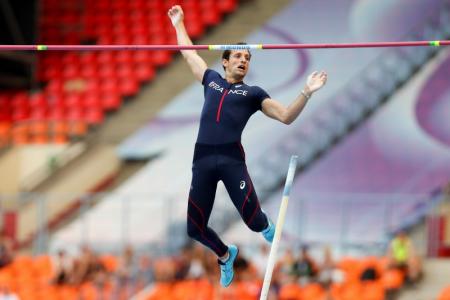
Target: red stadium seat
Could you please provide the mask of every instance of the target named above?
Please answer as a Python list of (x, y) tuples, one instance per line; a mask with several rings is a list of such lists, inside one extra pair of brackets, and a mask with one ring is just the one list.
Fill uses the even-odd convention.
[(79, 67), (77, 64), (69, 64), (65, 66), (62, 71), (62, 77), (65, 79), (73, 79), (81, 77), (81, 75)]
[(105, 64), (101, 66), (98, 71), (98, 76), (102, 78), (113, 78), (117, 76), (116, 72), (116, 68), (111, 64)]
[(66, 119), (70, 121), (83, 121), (84, 119), (84, 112), (82, 108), (80, 107), (74, 107), (67, 111), (66, 115)]
[(83, 105), (83, 95), (79, 93), (69, 93), (64, 99), (65, 104), (66, 106), (69, 110), (73, 108), (81, 108)]
[(30, 121), (40, 121), (47, 120), (48, 115), (47, 114), (47, 108), (45, 107), (40, 107), (31, 110), (30, 115), (29, 117)]
[(24, 92), (20, 92), (12, 96), (11, 101), (11, 107), (14, 109), (20, 108), (24, 109), (28, 109), (29, 105), (29, 98), (28, 94)]
[(52, 107), (54, 108), (50, 108), (47, 115), (48, 120), (55, 121), (62, 121), (66, 119), (66, 110), (62, 107)]
[(47, 101), (44, 93), (39, 92), (31, 95), (29, 101), (29, 105), (31, 109), (47, 108)]
[(17, 107), (13, 109), (12, 118), (13, 121), (15, 122), (28, 121), (30, 117), (29, 110), (27, 107)]
[(98, 67), (94, 64), (84, 64), (81, 69), (80, 71), (80, 75), (81, 77), (86, 79), (98, 77), (99, 76)]
[(150, 51), (137, 51), (133, 57), (134, 64), (135, 63), (139, 65), (144, 64), (153, 64), (152, 55)]
[(115, 53), (111, 51), (101, 51), (97, 57), (98, 64), (110, 64), (115, 63)]
[(116, 93), (103, 93), (101, 97), (103, 109), (107, 110), (107, 111), (111, 110), (115, 110), (119, 108), (120, 107), (122, 102), (120, 96)]
[(46, 92), (52, 94), (58, 94), (62, 93), (63, 89), (63, 81), (60, 79), (54, 79), (50, 81), (49, 82), (45, 89)]
[(100, 95), (95, 93), (87, 93), (83, 98), (83, 107), (87, 108), (102, 109), (103, 109), (103, 104)]
[(136, 78), (136, 74), (135, 69), (134, 69), (132, 64), (128, 63), (121, 63), (123, 64), (119, 64), (117, 70), (117, 76), (120, 78)]
[(90, 125), (97, 125), (101, 124), (104, 120), (104, 114), (102, 109), (98, 108), (90, 108), (85, 111), (84, 120)]
[(171, 62), (172, 58), (172, 57), (169, 51), (161, 50), (157, 50), (159, 51), (153, 51), (152, 56), (152, 61), (154, 65), (159, 66), (163, 66)]
[(138, 80), (135, 78), (122, 78), (120, 81), (119, 90), (120, 94), (126, 96), (132, 96), (136, 95), (139, 89), (139, 87)]
[(151, 80), (155, 77), (156, 73), (154, 68), (151, 65), (147, 64), (142, 64), (144, 65), (139, 65), (137, 66), (135, 71), (136, 73), (136, 78), (141, 82)]
[(132, 64), (133, 62), (133, 57), (135, 54), (134, 52), (128, 51), (121, 51), (117, 54), (116, 59), (116, 61), (121, 64)]
[(237, 7), (237, 1), (235, 0), (220, 0), (222, 1), (218, 1), (217, 4), (221, 12), (226, 13), (230, 13), (234, 11)]

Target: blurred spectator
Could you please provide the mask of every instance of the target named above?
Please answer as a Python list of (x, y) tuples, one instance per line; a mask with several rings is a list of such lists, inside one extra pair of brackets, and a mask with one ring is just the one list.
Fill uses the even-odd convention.
[(292, 249), (288, 248), (275, 267), (273, 277), (275, 281), (281, 285), (292, 283), (296, 281), (297, 279), (295, 267), (296, 265), (296, 261)]
[(106, 274), (106, 270), (96, 255), (87, 245), (82, 246), (80, 256), (76, 259), (74, 263), (72, 283), (76, 284), (80, 284), (90, 280), (93, 280), (100, 284), (105, 278)]
[(416, 282), (421, 274), (421, 262), (415, 250), (414, 246), (412, 242), (405, 232), (402, 230), (397, 233), (395, 237), (390, 243), (388, 250), (387, 255), (389, 262), (389, 267), (402, 271), (405, 275), (407, 282)]
[(180, 280), (186, 279), (188, 275), (191, 264), (192, 248), (192, 246), (193, 245), (189, 244), (184, 246), (181, 250), (180, 254), (175, 257), (176, 265), (175, 279)]
[(205, 275), (205, 251), (203, 247), (199, 243), (195, 243), (192, 249), (191, 250), (191, 257), (189, 269), (187, 274), (187, 278), (190, 279), (198, 279)]
[(314, 281), (318, 273), (318, 268), (316, 263), (310, 255), (309, 250), (307, 246), (303, 246), (301, 249), (301, 253), (299, 259), (295, 262), (294, 267), (294, 271), (301, 284), (306, 284)]
[(123, 250), (121, 255), (118, 260), (118, 264), (116, 273), (118, 281), (119, 281), (119, 285), (126, 285), (134, 280), (137, 274), (138, 265), (135, 256), (133, 248), (128, 244)]
[(53, 272), (55, 275), (51, 282), (58, 285), (65, 284), (69, 283), (73, 273), (73, 262), (72, 258), (67, 255), (66, 251), (61, 249), (57, 252), (56, 256), (52, 258), (52, 262)]
[(176, 266), (176, 270), (175, 279), (179, 280), (186, 279), (198, 279), (204, 277), (206, 272), (205, 266), (206, 264), (206, 254), (203, 247), (200, 246), (202, 245), (190, 243), (181, 249), (181, 253), (175, 258)]
[(256, 279), (258, 279), (258, 272), (252, 261), (250, 261), (240, 253), (239, 253), (236, 259), (234, 264), (236, 279), (238, 281), (252, 281)]
[(171, 257), (159, 257), (158, 259), (154, 261), (154, 273), (155, 279), (156, 281), (167, 282), (172, 282), (175, 278), (175, 277), (177, 270), (177, 264), (175, 259)]
[(137, 273), (137, 284), (138, 288), (142, 288), (151, 282), (154, 281), (154, 276), (153, 265), (151, 257), (147, 255), (141, 255), (139, 259), (139, 261)]
[(337, 266), (333, 258), (331, 249), (328, 245), (324, 247), (323, 261), (319, 267), (318, 280), (323, 287), (327, 289), (331, 286), (332, 283), (340, 283), (344, 281), (344, 274)]
[(11, 239), (5, 235), (4, 231), (0, 231), (0, 268), (2, 268), (6, 266), (11, 263), (14, 257), (13, 247), (13, 243)]

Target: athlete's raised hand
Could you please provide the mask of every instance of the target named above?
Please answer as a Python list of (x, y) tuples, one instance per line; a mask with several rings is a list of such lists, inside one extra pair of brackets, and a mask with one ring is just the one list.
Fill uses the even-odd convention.
[(173, 25), (173, 26), (177, 26), (180, 22), (183, 22), (184, 17), (184, 13), (181, 7), (182, 6), (176, 5), (174, 6), (173, 6), (169, 9), (168, 14), (169, 18), (170, 18)]
[(316, 71), (314, 72), (308, 76), (306, 85), (309, 93), (313, 93), (321, 88), (326, 84), (327, 78), (327, 74), (324, 70), (320, 72)]

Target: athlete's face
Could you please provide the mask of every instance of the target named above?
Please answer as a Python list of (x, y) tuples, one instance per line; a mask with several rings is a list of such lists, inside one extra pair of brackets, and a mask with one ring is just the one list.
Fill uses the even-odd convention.
[(223, 66), (225, 67), (225, 71), (226, 75), (231, 77), (237, 80), (242, 80), (248, 72), (250, 59), (251, 55), (247, 50), (234, 50), (230, 52), (229, 60), (223, 59)]

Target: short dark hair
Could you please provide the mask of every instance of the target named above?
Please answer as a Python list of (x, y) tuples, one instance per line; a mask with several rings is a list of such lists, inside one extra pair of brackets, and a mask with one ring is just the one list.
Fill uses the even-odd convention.
[[(225, 50), (222, 54), (222, 59), (230, 60), (229, 59), (230, 55), (232, 50)], [(247, 45), (247, 43), (243, 42), (240, 42), (236, 43), (236, 45)], [(251, 53), (249, 49), (244, 49), (247, 50), (251, 58)], [(225, 70), (225, 68), (223, 65), (223, 69)]]

